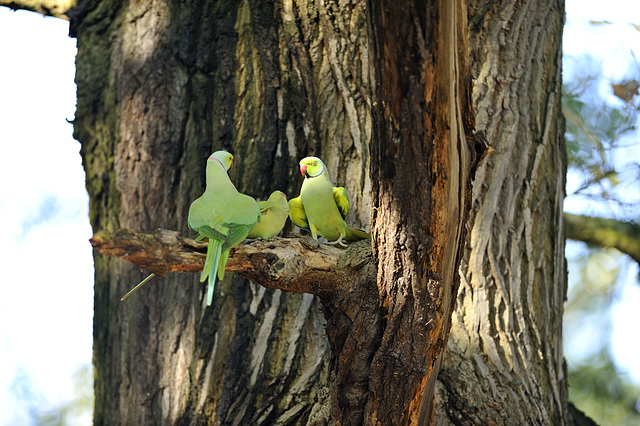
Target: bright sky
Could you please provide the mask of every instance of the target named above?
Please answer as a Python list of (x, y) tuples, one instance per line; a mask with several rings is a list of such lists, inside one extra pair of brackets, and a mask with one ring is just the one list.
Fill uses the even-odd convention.
[[(632, 24), (640, 25), (640, 2), (633, 0), (589, 1), (567, 0), (567, 18), (563, 43), (565, 59), (570, 56), (577, 58), (587, 54), (593, 57), (602, 74), (600, 84), (602, 93), (606, 93), (609, 101), (615, 103), (620, 101), (611, 95), (609, 80), (617, 81), (630, 77), (638, 79), (640, 72), (640, 32)], [(621, 284), (614, 296), (614, 300), (610, 313), (612, 325), (610, 338), (613, 359), (618, 369), (640, 384), (640, 340), (636, 338), (640, 321), (640, 287), (638, 283), (638, 265), (627, 258), (620, 275)], [(565, 348), (569, 362), (581, 359), (590, 355), (589, 347), (601, 336), (594, 335), (594, 330), (601, 330), (586, 323)], [(583, 199), (568, 198), (565, 204), (565, 210), (577, 213), (599, 214), (611, 217), (618, 217), (615, 206), (591, 203)], [(640, 141), (635, 140), (624, 154), (627, 158), (618, 161), (629, 161), (640, 163)], [(564, 60), (565, 81), (582, 70), (574, 68), (574, 61)], [(580, 177), (568, 175), (567, 193), (571, 193), (580, 183)], [(568, 257), (581, 249), (571, 242), (567, 246)], [(590, 20), (599, 21), (608, 21), (613, 24), (592, 26)], [(570, 269), (569, 282), (573, 282)]]
[[(34, 408), (41, 412), (69, 401), (73, 394), (72, 377), (75, 371), (92, 362), (93, 266), (89, 239), (92, 233), (88, 220), (88, 199), (84, 186), (84, 175), (79, 154), (80, 144), (72, 138), (72, 126), (65, 120), (73, 118), (75, 107), (74, 60), (76, 51), (74, 39), (68, 38), (68, 23), (54, 18), (44, 18), (34, 13), (16, 12), (0, 7), (0, 179), (0, 260), (0, 361), (0, 425), (30, 425)], [(565, 34), (565, 52), (576, 56), (585, 51), (602, 58), (602, 69), (605, 76), (622, 77), (629, 75), (630, 46), (634, 46), (636, 58), (640, 58), (640, 33), (630, 25), (590, 26), (589, 20), (608, 20), (616, 24), (626, 23), (630, 19), (640, 20), (640, 3), (634, 0), (609, 2), (569, 0), (567, 4), (568, 19)], [(629, 278), (616, 303), (612, 336), (615, 359), (621, 368), (629, 371), (640, 383), (640, 352), (636, 328), (640, 321), (640, 288)], [(91, 417), (77, 418), (77, 424), (90, 424)], [(637, 270), (628, 272), (630, 277), (637, 276)]]
[[(41, 412), (69, 401), (73, 394), (72, 374), (82, 366), (90, 364), (92, 355), (93, 261), (88, 240), (92, 234), (88, 219), (88, 198), (84, 185), (84, 175), (79, 154), (80, 144), (72, 138), (72, 125), (65, 120), (74, 118), (75, 104), (74, 61), (76, 50), (75, 39), (68, 38), (68, 22), (27, 12), (15, 12), (0, 6), (0, 167), (0, 300), (0, 425), (24, 425), (30, 423), (30, 414), (36, 409)], [(91, 424), (91, 418), (84, 417), (78, 424)]]

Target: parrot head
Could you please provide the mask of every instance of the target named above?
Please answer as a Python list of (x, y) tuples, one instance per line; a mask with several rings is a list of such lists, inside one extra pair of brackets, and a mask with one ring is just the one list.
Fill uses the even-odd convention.
[(277, 190), (272, 193), (268, 199), (268, 202), (274, 205), (283, 210), (288, 212), (289, 210), (288, 202), (286, 196), (287, 195), (282, 192)]
[(233, 164), (233, 155), (228, 152), (224, 151), (216, 151), (207, 159), (210, 160), (216, 161), (222, 165), (225, 170), (228, 171), (232, 168)]
[(324, 172), (325, 166), (323, 162), (319, 158), (315, 157), (306, 157), (300, 161), (300, 171), (302, 175), (306, 178), (310, 178), (318, 176)]

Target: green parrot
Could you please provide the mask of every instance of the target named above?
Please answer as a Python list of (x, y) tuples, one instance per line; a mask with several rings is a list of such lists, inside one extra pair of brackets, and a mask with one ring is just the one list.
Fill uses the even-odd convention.
[(318, 157), (306, 157), (300, 161), (300, 172), (305, 178), (301, 189), (300, 196), (289, 201), (289, 217), (294, 224), (302, 228), (309, 228), (315, 240), (319, 235), (329, 240), (331, 244), (338, 244), (346, 246), (343, 240), (351, 242), (363, 239), (370, 238), (369, 234), (363, 231), (348, 227), (345, 221), (350, 209), (349, 199), (344, 187), (334, 187), (330, 180), (329, 174), (323, 162)]
[(261, 219), (248, 234), (247, 238), (255, 238), (270, 239), (278, 235), (283, 228), (289, 215), (289, 208), (285, 194), (280, 191), (275, 190), (266, 201), (257, 202), (261, 212)]
[[(233, 164), (233, 156), (225, 151), (216, 151), (208, 159), (206, 167), (206, 184), (205, 193), (191, 204), (188, 216), (188, 226), (199, 233), (196, 242), (208, 238), (208, 247), (203, 270), (200, 279), (203, 283), (208, 277), (207, 307), (211, 305), (216, 278), (223, 280), (226, 265), (230, 249), (244, 240), (252, 228), (260, 221), (261, 213), (257, 203), (252, 197), (239, 193), (230, 180), (227, 173)], [(126, 294), (122, 299), (123, 301), (155, 275), (151, 274)]]
[(250, 231), (260, 220), (261, 214), (257, 202), (250, 196), (239, 193), (229, 178), (227, 172), (233, 166), (233, 157), (230, 153), (223, 151), (217, 151), (208, 158), (206, 169), (206, 189), (202, 196), (195, 200), (190, 207), (188, 217), (188, 226), (200, 234), (196, 240), (208, 238), (208, 248), (204, 266), (200, 279), (203, 283), (208, 277), (207, 307), (211, 305), (216, 278), (223, 280), (226, 265), (230, 249), (244, 240)]

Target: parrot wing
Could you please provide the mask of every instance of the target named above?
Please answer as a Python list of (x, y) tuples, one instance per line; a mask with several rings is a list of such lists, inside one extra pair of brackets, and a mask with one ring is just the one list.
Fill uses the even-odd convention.
[(350, 209), (350, 205), (348, 195), (344, 187), (333, 187), (333, 196), (334, 200), (343, 219), (346, 219), (349, 213)]
[(230, 249), (244, 240), (250, 230), (260, 219), (260, 211), (256, 202), (252, 197), (239, 193), (225, 174), (219, 174), (215, 180), (215, 185), (208, 185), (204, 195), (193, 202), (189, 211), (188, 222), (189, 226), (200, 234), (197, 240), (208, 238), (209, 242), (205, 263), (200, 280), (205, 281), (208, 277), (207, 306), (211, 304), (217, 275), (220, 280), (224, 277), (224, 272)]
[(235, 225), (229, 228), (230, 229), (230, 233), (228, 241), (223, 244), (223, 249), (228, 250), (234, 247), (246, 239), (249, 232), (254, 226), (255, 222), (254, 224), (242, 225)]
[(292, 222), (293, 223), (300, 228), (309, 229), (308, 221), (304, 207), (300, 197), (296, 197), (289, 200), (288, 204), (289, 210), (289, 217)]
[(205, 238), (211, 239), (215, 239), (226, 242), (230, 240), (229, 235), (224, 234), (218, 230), (213, 228), (208, 225), (203, 225), (196, 230), (199, 232), (199, 236), (194, 241), (199, 241)]
[(225, 224), (230, 225), (251, 225), (251, 226), (260, 221), (260, 208), (254, 198), (236, 191), (235, 194), (228, 198), (225, 203), (221, 203), (216, 207), (216, 211), (220, 214)]

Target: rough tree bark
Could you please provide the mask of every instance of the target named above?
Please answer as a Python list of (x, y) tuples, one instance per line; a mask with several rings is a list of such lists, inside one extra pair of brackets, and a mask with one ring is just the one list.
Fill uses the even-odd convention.
[[(134, 4), (107, 2), (80, 3), (72, 23), (72, 33), (78, 37), (76, 137), (82, 142), (93, 229), (114, 230), (123, 227), (145, 231), (161, 226), (189, 235), (186, 225), (187, 205), (203, 190), (204, 166), (203, 160), (214, 148), (234, 150), (238, 161), (230, 175), (240, 190), (260, 198), (277, 188), (296, 195), (302, 180), (295, 167), (302, 156), (315, 153), (325, 159), (335, 183), (347, 186), (354, 210), (350, 224), (362, 227), (368, 224), (371, 184), (368, 178), (370, 123), (365, 7), (356, 4), (339, 14), (337, 3), (300, 4), (247, 1), (234, 3), (213, 1), (186, 3), (143, 2)], [(118, 300), (124, 290), (143, 276), (138, 269), (117, 260), (96, 256), (95, 341), (96, 389), (96, 424), (199, 423), (214, 422), (248, 424), (325, 422), (330, 418), (329, 381), (330, 346), (324, 331), (325, 319), (314, 296), (271, 291), (231, 275), (217, 286), (213, 309), (202, 307), (202, 287), (195, 276), (169, 275), (122, 305)]]
[(369, 425), (388, 421), (389, 417), (400, 424), (424, 424), (431, 419), (431, 408), (436, 380), (449, 333), (450, 317), (459, 285), (458, 269), (464, 240), (464, 225), (468, 208), (471, 177), (475, 163), (472, 133), (474, 127), (467, 42), (466, 2), (445, 0), (438, 2), (369, 2), (372, 69), (374, 73), (374, 139), (372, 143), (372, 172), (373, 190), (372, 239), (378, 270), (378, 290), (386, 318), (380, 345), (373, 358), (369, 386), (373, 394), (368, 403), (365, 421)]
[[(332, 279), (329, 273), (322, 274), (324, 292), (312, 291), (322, 297), (333, 356), (330, 401), (331, 421), (342, 424), (375, 423), (392, 419), (406, 424), (429, 420), (436, 377), (449, 328), (449, 319), (458, 282), (457, 271), (463, 239), (463, 227), (472, 169), (480, 158), (472, 155), (464, 133), (471, 133), (473, 116), (470, 104), (470, 81), (466, 55), (466, 9), (447, 1), (430, 6), (419, 3), (407, 3), (401, 8), (372, 4), (371, 33), (377, 36), (371, 60), (377, 88), (373, 102), (377, 117), (374, 135), (373, 194), (375, 254), (378, 258), (378, 285), (367, 267), (358, 278), (345, 279), (352, 284), (344, 292), (345, 273), (336, 274), (333, 294), (328, 292)], [(400, 52), (407, 40), (416, 45), (404, 53), (381, 59), (384, 51)], [(412, 16), (419, 16), (408, 26), (401, 25)], [(428, 22), (437, 18), (442, 24), (429, 26)], [(282, 262), (286, 271), (288, 263), (275, 259), (268, 264)], [(396, 70), (403, 66), (412, 70), (400, 73)], [(128, 244), (121, 251), (130, 253), (132, 245)], [(275, 284), (261, 282), (270, 288)], [(436, 81), (435, 73), (443, 77)], [(407, 254), (400, 258), (398, 252)]]
[[(561, 216), (565, 163), (560, 114), (560, 50), (564, 3), (469, 1), (469, 50), (465, 46), (464, 2), (409, 3), (404, 4), (282, 1), (136, 2), (85, 0), (71, 13), (71, 34), (78, 38), (77, 76), (78, 108), (74, 125), (86, 169), (92, 224), (95, 230), (171, 228), (185, 235), (188, 203), (202, 192), (205, 157), (216, 148), (232, 149), (240, 161), (231, 177), (242, 191), (261, 198), (277, 187), (295, 195), (300, 184), (295, 165), (302, 156), (313, 153), (325, 159), (335, 183), (347, 186), (355, 209), (350, 223), (366, 227), (373, 205), (373, 246), (378, 268), (357, 275), (378, 279), (354, 283), (371, 289), (356, 304), (325, 303), (326, 326), (335, 358), (331, 360), (320, 306), (314, 297), (266, 289), (231, 275), (217, 287), (214, 307), (205, 310), (197, 277), (176, 273), (154, 283), (122, 305), (118, 298), (143, 275), (124, 261), (96, 255), (94, 342), (96, 424), (288, 424), (342, 422), (412, 423), (429, 418), (430, 394), (438, 367), (444, 359), (433, 418), (439, 424), (568, 424), (560, 319), (566, 284)], [(464, 66), (470, 56), (478, 129), (484, 129), (497, 154), (479, 171), (472, 194), (463, 188), (474, 156), (464, 141), (472, 123)], [(462, 286), (452, 320), (452, 333), (446, 357), (442, 356), (458, 279), (455, 266), (461, 261)], [(461, 253), (466, 196), (472, 206), (467, 249)]]
[[(245, 244), (241, 244), (231, 249), (226, 271), (239, 272), (244, 276), (268, 288), (274, 288), (297, 293), (309, 293), (327, 298), (339, 291), (344, 282), (355, 282), (357, 277), (344, 273), (344, 265), (357, 266), (370, 261), (371, 251), (369, 240), (350, 245), (346, 251), (327, 244), (322, 244), (307, 236), (300, 238), (283, 238), (275, 237), (269, 240), (253, 240)], [(159, 229), (151, 233), (144, 233), (120, 230), (113, 234), (101, 231), (91, 238), (92, 245), (100, 255), (120, 257), (158, 276), (164, 276), (170, 272), (199, 272), (203, 269), (207, 246), (206, 242), (197, 242), (192, 239), (182, 237), (175, 231)]]
[(469, 237), (462, 261), (460, 288), (444, 367), (439, 377), (438, 422), (460, 424), (562, 424), (570, 421), (567, 411), (567, 378), (562, 349), (562, 314), (566, 291), (562, 205), (565, 192), (566, 154), (563, 137), (564, 121), (560, 112), (561, 92), (561, 45), (565, 3), (560, 0), (545, 2), (473, 1), (469, 3), (470, 59), (474, 82), (473, 100), (476, 112), (477, 128), (485, 132), (496, 151), (478, 171), (474, 185)]

